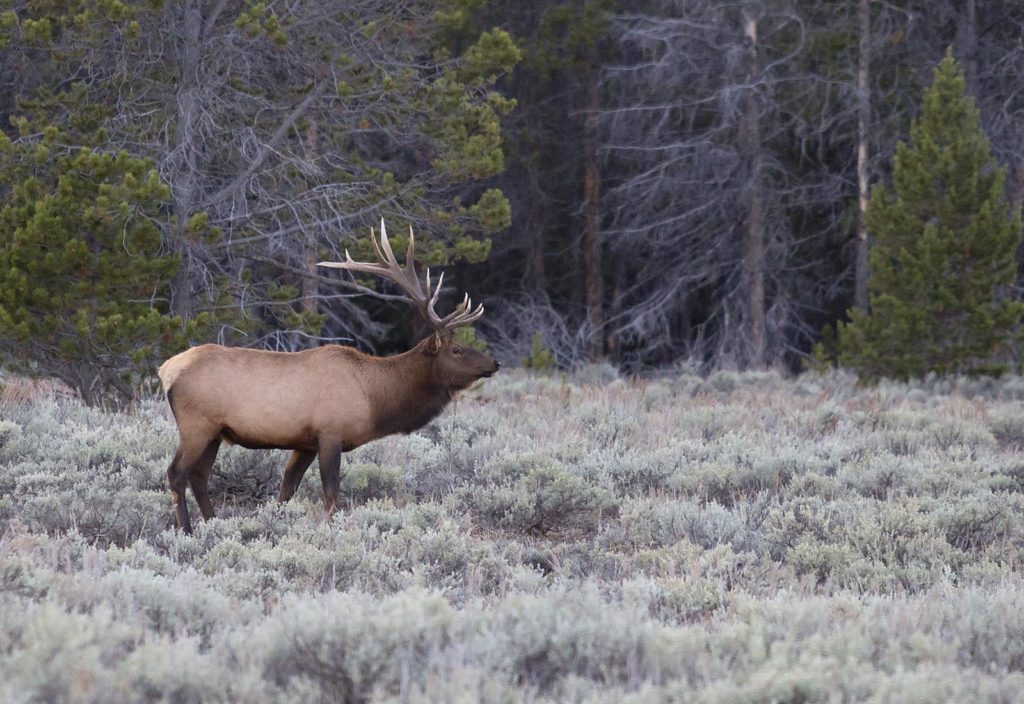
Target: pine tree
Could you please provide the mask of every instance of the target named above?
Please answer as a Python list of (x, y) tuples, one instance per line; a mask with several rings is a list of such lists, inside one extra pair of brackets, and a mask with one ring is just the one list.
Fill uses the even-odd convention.
[(148, 160), (88, 147), (69, 149), (61, 131), (51, 126), (39, 134), (24, 134), (15, 142), (0, 134), (0, 167), (8, 189), (0, 215), (0, 350), (9, 366), (26, 373), (57, 377), (78, 391), (87, 402), (95, 402), (113, 393), (129, 397), (140, 382), (151, 379), (158, 361), (183, 348), (205, 319), (200, 317), (184, 326), (180, 320), (167, 314), (167, 288), (179, 261), (167, 253), (156, 223), (169, 198), (169, 190)]
[(511, 35), (497, 28), (467, 36), (455, 49), (440, 45), (445, 9), (467, 4), (459, 0), (397, 4), (383, 0), (358, 4), (236, 2), (140, 3), (123, 0), (78, 0), (70, 3), (23, 3), (0, 15), (0, 45), (10, 66), (33, 66), (1, 96), (17, 96), (13, 114), (74, 132), (67, 144), (84, 145), (80, 123), (89, 118), (108, 135), (103, 148), (152, 160), (170, 188), (169, 202), (157, 221), (165, 242), (181, 261), (171, 286), (172, 310), (187, 320), (200, 311), (219, 317), (232, 310), (238, 314), (220, 329), (222, 342), (288, 349), (314, 344), (317, 337), (358, 339), (366, 335), (365, 318), (353, 298), (338, 295), (315, 262), (339, 257), (346, 247), (358, 256), (360, 246), (351, 242), (384, 215), (398, 250), (410, 223), (414, 225), (425, 264), (486, 261), (493, 236), (510, 225), (511, 205), (492, 180), (506, 167), (500, 120), (515, 106), (494, 87), (521, 58)]
[(965, 95), (963, 75), (950, 51), (934, 71), (933, 83), (925, 94), (922, 112), (911, 126), (911, 144), (899, 144), (893, 167), (893, 189), (874, 188), (866, 215), (868, 228), (875, 241), (870, 254), (870, 311), (850, 310), (850, 323), (838, 325), (839, 362), (853, 368), (866, 379), (919, 377), (933, 371), (943, 374), (996, 374), (1007, 366), (1010, 344), (1024, 307), (1008, 294), (1017, 273), (1015, 254), (1021, 235), (1020, 214), (1010, 209), (1004, 190), (1005, 169), (995, 164), (973, 100)]

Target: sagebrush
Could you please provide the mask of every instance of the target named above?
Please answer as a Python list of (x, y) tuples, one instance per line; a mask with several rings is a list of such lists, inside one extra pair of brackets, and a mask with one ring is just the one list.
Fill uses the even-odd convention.
[(1024, 584), (1019, 557), (1024, 538), (1024, 433), (1019, 426), (1024, 379), (935, 380), (862, 389), (843, 373), (784, 380), (776, 375), (719, 373), (708, 379), (684, 375), (640, 382), (613, 380), (595, 385), (516, 372), (488, 381), (419, 433), (382, 440), (345, 456), (345, 507), (326, 523), (314, 472), (287, 506), (272, 500), (283, 456), (226, 447), (218, 461), (214, 493), (220, 517), (187, 536), (174, 531), (164, 475), (176, 437), (161, 400), (142, 403), (127, 413), (109, 414), (68, 401), (42, 400), (3, 407), (0, 422), (0, 701), (355, 702), (1016, 702), (1024, 699)]

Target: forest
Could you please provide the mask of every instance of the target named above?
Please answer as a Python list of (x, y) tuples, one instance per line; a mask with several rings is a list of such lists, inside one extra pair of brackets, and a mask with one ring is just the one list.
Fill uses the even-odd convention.
[[(405, 349), (423, 333), (393, 289), (318, 268), (316, 262), (369, 254), (369, 233), (384, 219), (398, 249), (411, 226), (426, 266), (446, 268), (445, 306), (466, 290), (488, 310), (471, 336), (507, 363), (562, 368), (603, 360), (630, 374), (688, 364), (702, 369), (801, 369), (839, 361), (870, 377), (1019, 370), (1018, 215), (1024, 189), (1022, 94), (1024, 5), (1006, 0), (763, 0), (736, 2), (575, 0), (502, 3), (487, 0), (315, 2), (10, 1), (0, 16), (0, 348), (10, 369), (59, 379), (90, 401), (151, 391), (155, 366), (175, 352), (203, 341), (287, 351), (336, 342), (379, 353)], [(937, 339), (935, 329), (978, 342), (976, 349), (930, 354), (956, 344)], [(931, 308), (923, 318), (914, 312), (936, 299), (963, 302), (959, 310)], [(943, 282), (980, 273), (972, 291)], [(894, 252), (913, 239), (921, 246), (893, 265)], [(919, 156), (905, 159), (906, 178), (895, 173), (901, 147)], [(921, 236), (935, 224), (938, 240)]]

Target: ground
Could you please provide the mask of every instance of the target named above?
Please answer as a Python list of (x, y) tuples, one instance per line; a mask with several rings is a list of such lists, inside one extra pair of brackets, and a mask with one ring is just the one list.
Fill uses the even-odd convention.
[(284, 454), (226, 448), (218, 462), (214, 499), (220, 516), (188, 536), (175, 532), (164, 474), (177, 438), (161, 399), (146, 401), (121, 414), (85, 408), (72, 400), (16, 395), (0, 406), (0, 702), (860, 702), (1024, 702), (1024, 379), (938, 381), (859, 388), (849, 375), (716, 374), (706, 380), (682, 372), (635, 383), (595, 368), (572, 379), (504, 373), (472, 390), (430, 426), (411, 436), (382, 439), (345, 457), (345, 505), (328, 523), (322, 516), (318, 472), (312, 468), (291, 504), (273, 500)]

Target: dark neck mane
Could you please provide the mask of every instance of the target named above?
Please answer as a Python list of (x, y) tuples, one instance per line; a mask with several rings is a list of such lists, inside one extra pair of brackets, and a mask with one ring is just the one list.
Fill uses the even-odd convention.
[(380, 437), (396, 433), (410, 433), (424, 426), (441, 413), (452, 397), (451, 391), (441, 379), (437, 378), (433, 370), (435, 357), (425, 354), (423, 342), (408, 352), (382, 359), (378, 371), (379, 375), (376, 396), (372, 401), (375, 412), (375, 436)]

